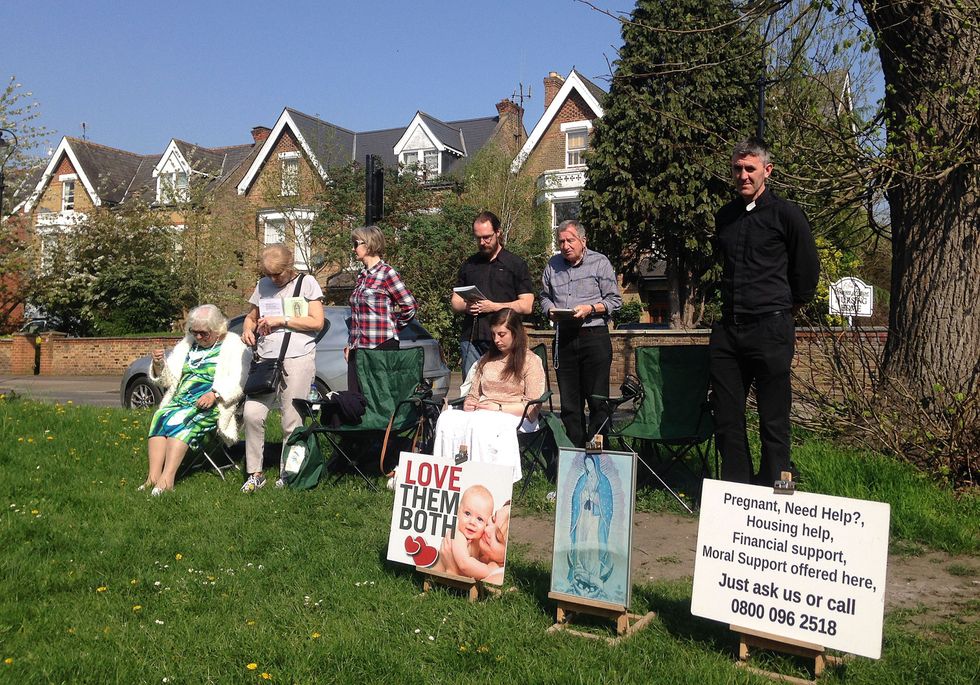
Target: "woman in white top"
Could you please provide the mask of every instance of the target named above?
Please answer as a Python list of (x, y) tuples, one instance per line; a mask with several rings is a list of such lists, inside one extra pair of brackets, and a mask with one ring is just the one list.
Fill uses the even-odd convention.
[[(315, 374), (315, 338), (324, 325), (323, 292), (314, 277), (298, 273), (293, 267), (293, 251), (283, 243), (266, 246), (260, 253), (261, 278), (249, 300), (251, 306), (243, 324), (242, 340), (248, 347), (256, 347), (259, 358), (278, 359), (286, 331), (290, 334), (283, 362), (284, 381), (277, 392), (247, 397), (244, 407), (244, 418), (246, 438), (246, 468), (249, 475), (242, 488), (242, 493), (251, 493), (267, 484), (263, 469), (264, 434), (267, 415), (278, 398), (281, 409), (281, 423), (284, 443), (292, 431), (302, 424), (302, 418), (293, 405), (293, 399), (306, 399)], [(260, 316), (260, 300), (293, 297), (297, 278), (302, 279), (298, 296), (306, 300), (307, 316)], [(281, 478), (275, 484), (280, 487), (284, 484)]]

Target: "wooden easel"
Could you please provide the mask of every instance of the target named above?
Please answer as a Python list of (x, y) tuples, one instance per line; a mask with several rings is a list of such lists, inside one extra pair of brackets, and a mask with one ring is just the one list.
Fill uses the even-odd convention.
[[(739, 660), (735, 666), (773, 679), (796, 684), (814, 684), (823, 673), (827, 665), (836, 666), (843, 664), (845, 659), (826, 654), (823, 646), (774, 635), (752, 629), (730, 625), (730, 629), (739, 635)], [(814, 679), (810, 680), (782, 674), (752, 666), (748, 663), (752, 648), (781, 652), (813, 660)]]
[(428, 568), (416, 567), (416, 571), (423, 576), (423, 592), (428, 593), (435, 584), (453, 588), (461, 591), (466, 594), (469, 602), (475, 602), (491, 593), (498, 594), (499, 590), (489, 588), (481, 581), (468, 577), (433, 570)]
[[(763, 631), (732, 625), (730, 629), (739, 635), (739, 659), (735, 666), (772, 679), (802, 685), (812, 685), (823, 673), (828, 665), (838, 666), (845, 661), (841, 658), (825, 654), (825, 648), (821, 645), (770, 634)], [(814, 679), (810, 680), (782, 674), (751, 666), (748, 662), (751, 655), (751, 648), (780, 652), (813, 660)], [(780, 479), (774, 483), (774, 494), (793, 496), (796, 484), (792, 479), (792, 473), (783, 471), (780, 475)]]
[[(609, 644), (614, 645), (645, 627), (656, 614), (651, 611), (644, 615), (630, 613), (625, 606), (621, 605), (574, 597), (560, 593), (549, 592), (549, 598), (558, 602), (556, 623), (545, 631), (551, 633), (563, 631), (576, 636), (599, 640), (606, 640)], [(570, 619), (576, 614), (586, 614), (609, 619), (615, 622), (617, 635), (615, 638), (590, 633), (569, 628)]]

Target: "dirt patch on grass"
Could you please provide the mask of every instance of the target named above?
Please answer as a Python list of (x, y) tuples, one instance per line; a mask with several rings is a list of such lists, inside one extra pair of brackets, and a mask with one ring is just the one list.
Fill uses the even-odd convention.
[[(885, 601), (887, 610), (910, 610), (909, 620), (922, 625), (953, 619), (963, 622), (975, 622), (978, 616), (976, 597), (980, 594), (980, 561), (973, 557), (932, 551), (913, 556), (889, 555)], [(634, 518), (632, 569), (634, 583), (645, 583), (660, 580), (675, 580), (693, 577), (698, 525), (698, 519), (669, 514), (636, 512)], [(512, 519), (510, 532), (511, 540), (529, 559), (550, 565), (555, 523), (551, 516), (521, 512)]]

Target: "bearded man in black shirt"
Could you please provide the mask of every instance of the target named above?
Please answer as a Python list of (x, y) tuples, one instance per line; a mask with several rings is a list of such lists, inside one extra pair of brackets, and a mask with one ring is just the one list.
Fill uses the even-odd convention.
[[(739, 197), (726, 205), (716, 215), (716, 251), (722, 259), (722, 321), (713, 327), (710, 340), (710, 366), (716, 425), (716, 441), (722, 457), (722, 480), (769, 485), (780, 478), (780, 472), (790, 470), (790, 410), (792, 398), (790, 375), (795, 343), (794, 314), (813, 297), (819, 273), (819, 261), (810, 226), (800, 207), (775, 195), (765, 184), (773, 169), (766, 144), (755, 137), (737, 144), (732, 155), (732, 174)], [(747, 394), (755, 382), (760, 428), (761, 458), (759, 474), (754, 474), (747, 438), (745, 413)]]

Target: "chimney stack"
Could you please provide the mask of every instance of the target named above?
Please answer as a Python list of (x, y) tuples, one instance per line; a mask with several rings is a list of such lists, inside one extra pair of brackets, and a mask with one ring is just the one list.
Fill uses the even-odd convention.
[(272, 132), (270, 128), (263, 126), (256, 126), (251, 129), (251, 134), (256, 145), (263, 143), (266, 141)]
[(544, 108), (547, 109), (552, 102), (564, 83), (564, 79), (556, 72), (552, 71), (543, 81), (544, 87)]
[(505, 98), (496, 104), (496, 107), (499, 117), (502, 118), (507, 114), (517, 117), (521, 114), (521, 108), (511, 100)]

